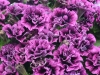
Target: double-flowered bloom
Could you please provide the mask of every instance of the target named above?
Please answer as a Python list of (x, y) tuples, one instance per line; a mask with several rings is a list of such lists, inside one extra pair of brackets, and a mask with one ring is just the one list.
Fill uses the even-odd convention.
[(33, 69), (34, 73), (33, 75), (63, 75), (63, 70), (64, 72), (63, 67), (61, 64), (61, 63), (55, 61), (51, 59), (50, 59), (48, 60), (47, 60), (45, 64), (41, 66), (39, 66)]
[(0, 11), (2, 11), (6, 9), (6, 7), (11, 3), (7, 0), (0, 0)]
[(51, 12), (49, 19), (48, 17), (49, 24), (50, 22), (50, 27), (48, 28), (53, 29), (60, 29), (65, 27), (69, 25), (73, 25), (73, 27), (76, 23), (77, 18), (77, 14), (73, 11), (70, 11), (65, 8), (66, 9), (59, 8), (55, 8), (52, 13)]
[(1, 70), (0, 68), (0, 74), (3, 75), (13, 75), (11, 74), (19, 75), (16, 70), (15, 68), (16, 64), (16, 61), (14, 56), (15, 54), (15, 46), (17, 45), (13, 44), (8, 44), (6, 45), (1, 48), (0, 55), (1, 62), (4, 62), (1, 64), (0, 65)]
[(34, 40), (30, 40), (28, 43), (28, 46), (27, 44), (25, 49), (27, 50), (25, 50), (26, 56), (27, 61), (33, 61), (34, 59), (43, 58), (48, 55), (52, 55), (52, 50), (53, 52), (54, 46), (49, 42), (47, 41), (49, 40), (43, 39), (32, 39)]
[(81, 59), (80, 54), (75, 50), (77, 49), (72, 46), (69, 46), (69, 47), (66, 45), (64, 44), (62, 45), (57, 49), (59, 50), (55, 50), (54, 53), (54, 58), (56, 61), (61, 63), (64, 67), (65, 71), (69, 71), (67, 72), (74, 70), (79, 70), (77, 69), (81, 68), (82, 64), (81, 66), (82, 57)]
[(9, 12), (6, 12), (13, 15), (17, 15), (22, 14), (22, 12), (26, 9), (23, 9), (27, 7), (28, 6), (22, 3), (14, 3), (12, 4), (11, 5), (7, 7), (7, 11)]
[(39, 29), (39, 31), (42, 31), (44, 28), (46, 24), (46, 14), (44, 10), (42, 9), (44, 8), (40, 8), (35, 6), (29, 6), (29, 8), (28, 6), (24, 12), (23, 11), (24, 16), (22, 18), (22, 22), (26, 28), (28, 28), (30, 31), (34, 29)]
[(95, 46), (94, 46), (93, 50), (89, 53), (87, 60), (86, 58), (86, 63), (85, 64), (87, 69), (88, 69), (94, 74), (99, 75), (100, 73), (100, 48)]
[(77, 27), (76, 29), (76, 26), (69, 26), (69, 27), (61, 29), (60, 33), (59, 37), (60, 35), (60, 41), (64, 41), (65, 40), (70, 44), (72, 44), (76, 49), (77, 47), (77, 49), (80, 53), (82, 56), (87, 56), (89, 51), (93, 48), (94, 44), (96, 41), (95, 37), (91, 34), (86, 34), (86, 30), (82, 29), (84, 30), (82, 31), (79, 30), (80, 26), (79, 28)]
[(21, 22), (17, 22), (19, 23), (15, 24), (12, 26), (9, 24), (8, 24), (3, 27), (4, 32), (6, 33), (9, 38), (15, 38), (19, 40), (19, 41), (23, 41), (25, 37), (23, 37), (24, 35), (25, 30), (24, 27), (23, 27)]
[[(0, 33), (0, 36), (4, 36), (7, 37), (5, 40), (9, 39), (7, 44), (6, 44), (0, 48), (0, 75), (19, 75), (20, 73), (24, 75), (28, 73), (30, 75), (88, 75), (88, 73), (87, 69), (93, 74), (100, 75), (100, 47), (94, 46), (95, 42), (96, 44), (96, 39), (92, 33), (91, 34), (90, 28), (95, 27), (94, 23), (95, 24), (99, 27), (100, 19), (100, 10), (99, 12), (100, 4), (99, 6), (100, 0), (58, 0), (54, 1), (54, 7), (50, 8), (45, 5), (51, 6), (51, 0), (15, 0), (19, 2), (20, 3), (14, 3), (10, 4), (9, 1), (5, 0), (0, 0), (0, 28), (3, 34), (1, 35)], [(0, 41), (0, 45), (1, 47), (1, 43)], [(47, 4), (45, 3), (50, 2)], [(99, 31), (98, 29), (97, 32)]]
[(1, 63), (3, 64), (0, 64), (0, 75), (19, 75), (17, 71), (15, 70), (14, 66), (6, 65), (5, 63)]

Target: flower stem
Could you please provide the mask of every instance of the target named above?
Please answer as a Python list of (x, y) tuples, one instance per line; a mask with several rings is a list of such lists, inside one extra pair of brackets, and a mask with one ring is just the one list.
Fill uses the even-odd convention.
[(19, 74), (24, 75), (28, 75), (28, 74), (25, 69), (23, 65), (20, 64), (16, 66), (16, 68), (19, 73)]

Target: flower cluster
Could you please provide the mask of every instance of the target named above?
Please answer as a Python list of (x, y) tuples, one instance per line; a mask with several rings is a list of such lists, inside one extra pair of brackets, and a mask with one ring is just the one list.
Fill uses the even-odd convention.
[(10, 0), (0, 0), (0, 28), (1, 30), (9, 41), (7, 44), (3, 45), (0, 49), (0, 75), (52, 75), (89, 75), (88, 71), (89, 71), (91, 75), (93, 74), (100, 75), (100, 47), (96, 46), (95, 47), (96, 40), (95, 36), (90, 32), (91, 28), (92, 28), (96, 25), (100, 26), (100, 9), (99, 11), (100, 5), (99, 6), (100, 1), (98, 0), (55, 0), (54, 6), (50, 8), (49, 4), (49, 0), (16, 0), (16, 2), (10, 4)]

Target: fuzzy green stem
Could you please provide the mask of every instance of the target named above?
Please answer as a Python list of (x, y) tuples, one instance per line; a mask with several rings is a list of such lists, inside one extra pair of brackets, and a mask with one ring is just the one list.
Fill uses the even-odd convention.
[(24, 75), (28, 75), (28, 74), (25, 69), (23, 65), (20, 64), (16, 66), (16, 68), (19, 73), (19, 74)]

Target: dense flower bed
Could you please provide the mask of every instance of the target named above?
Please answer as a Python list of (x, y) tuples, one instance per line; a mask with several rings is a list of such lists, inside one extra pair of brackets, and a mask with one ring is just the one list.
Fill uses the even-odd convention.
[(100, 0), (14, 0), (16, 1), (8, 0), (0, 0), (0, 47), (1, 45), (0, 52), (0, 62), (1, 60), (0, 67), (0, 75), (100, 75), (100, 47), (95, 45), (96, 41), (100, 38), (99, 32), (100, 34)]

